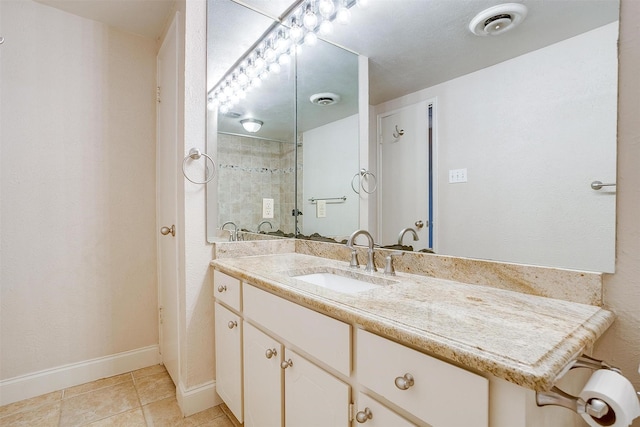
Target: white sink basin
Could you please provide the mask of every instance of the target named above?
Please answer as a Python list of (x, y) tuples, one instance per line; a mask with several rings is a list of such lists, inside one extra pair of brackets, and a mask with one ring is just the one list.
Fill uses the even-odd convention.
[(396, 281), (373, 277), (369, 277), (355, 272), (344, 272), (340, 270), (328, 269), (324, 271), (312, 272), (304, 274), (290, 274), (293, 278), (298, 279), (311, 284), (339, 292), (353, 294), (378, 288), (383, 285), (395, 283)]

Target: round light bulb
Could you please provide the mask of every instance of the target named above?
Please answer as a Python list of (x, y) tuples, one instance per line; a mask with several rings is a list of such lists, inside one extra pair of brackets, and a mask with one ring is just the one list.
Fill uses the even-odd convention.
[(337, 10), (336, 15), (336, 20), (339, 24), (343, 24), (344, 25), (349, 23), (351, 19), (351, 13), (349, 9), (344, 6), (342, 6)]
[(251, 87), (256, 88), (260, 87), (262, 84), (262, 80), (258, 77), (256, 77), (252, 79), (250, 85), (251, 83)]
[(310, 32), (306, 34), (304, 38), (304, 43), (307, 45), (312, 46), (316, 45), (318, 39), (316, 34), (312, 32)]
[(368, 7), (369, 4), (369, 0), (356, 0), (357, 7), (364, 8)]
[(320, 25), (318, 32), (322, 35), (328, 35), (332, 33), (333, 29), (333, 25), (331, 21), (327, 20), (323, 20)]
[(221, 105), (219, 111), (221, 112), (219, 113), (225, 114), (229, 112), (230, 108), (230, 107), (227, 103)]
[(331, 17), (335, 9), (334, 3), (333, 0), (320, 0), (318, 7), (320, 13), (323, 17), (327, 18)]
[(303, 23), (304, 27), (308, 29), (310, 31), (314, 30), (318, 23), (318, 19), (315, 13), (312, 11), (310, 6), (309, 6), (306, 11), (303, 18)]
[(276, 74), (280, 73), (281, 69), (281, 67), (279, 63), (275, 62), (271, 64), (270, 64), (268, 68), (270, 72)]
[(289, 31), (289, 35), (291, 40), (295, 43), (296, 43), (301, 40), (304, 34), (302, 29), (298, 23), (297, 22), (295, 18), (292, 18), (291, 23), (291, 27)]
[(290, 64), (291, 60), (290, 56), (288, 52), (284, 52), (284, 53), (280, 55), (278, 59), (278, 63), (281, 65), (286, 65)]

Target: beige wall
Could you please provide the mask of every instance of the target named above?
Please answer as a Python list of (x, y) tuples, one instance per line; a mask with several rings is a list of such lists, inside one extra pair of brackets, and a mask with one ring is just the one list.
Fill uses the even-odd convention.
[[(633, 0), (622, 0), (619, 51), (619, 102), (618, 127), (617, 218), (616, 274), (605, 276), (604, 298), (606, 307), (614, 311), (618, 316), (616, 321), (596, 346), (595, 356), (602, 358), (619, 367), (635, 386), (636, 390), (640, 390), (640, 376), (638, 372), (640, 361), (640, 77), (640, 2)], [(640, 427), (640, 418), (632, 426)]]
[(1, 203), (0, 232), (1, 338), (0, 380), (158, 344), (156, 271), (155, 194), (155, 42), (27, 0), (1, 0), (0, 5), (0, 24), (5, 42), (1, 47), (0, 112)]

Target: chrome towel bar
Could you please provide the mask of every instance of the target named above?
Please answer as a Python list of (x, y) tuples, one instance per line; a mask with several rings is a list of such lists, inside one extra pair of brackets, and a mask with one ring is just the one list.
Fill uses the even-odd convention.
[(616, 183), (603, 183), (600, 181), (593, 181), (591, 184), (591, 188), (594, 190), (598, 190), (602, 189), (602, 187), (612, 186), (616, 186)]

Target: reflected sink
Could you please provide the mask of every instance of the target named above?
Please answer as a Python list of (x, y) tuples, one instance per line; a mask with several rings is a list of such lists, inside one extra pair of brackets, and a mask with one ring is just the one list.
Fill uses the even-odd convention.
[(397, 283), (396, 281), (377, 277), (360, 274), (356, 272), (351, 272), (334, 269), (324, 269), (321, 271), (308, 272), (302, 273), (290, 272), (290, 277), (321, 287), (343, 293), (353, 294), (379, 288), (382, 286)]

